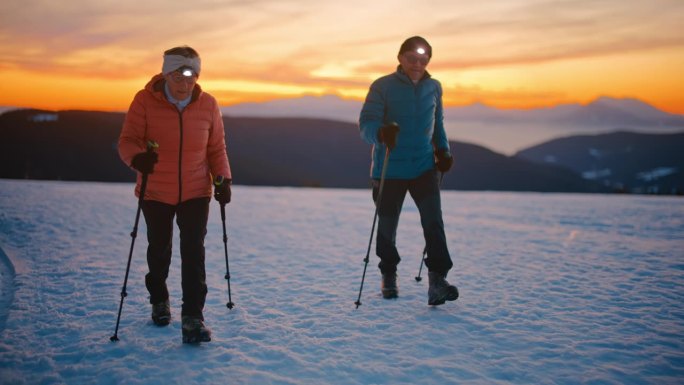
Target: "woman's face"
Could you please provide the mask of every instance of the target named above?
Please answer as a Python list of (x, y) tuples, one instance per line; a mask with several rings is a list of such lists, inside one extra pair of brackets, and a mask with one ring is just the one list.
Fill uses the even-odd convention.
[(190, 71), (189, 77), (186, 73), (185, 76), (179, 69), (164, 76), (172, 97), (177, 100), (184, 100), (191, 96), (197, 81), (198, 76)]

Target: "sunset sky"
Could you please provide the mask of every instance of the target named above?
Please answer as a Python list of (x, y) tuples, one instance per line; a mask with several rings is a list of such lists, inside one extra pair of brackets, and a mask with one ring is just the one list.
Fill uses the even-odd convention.
[(177, 45), (190, 45), (199, 51), (204, 66), (199, 83), (225, 106), (243, 102), (255, 102), (306, 95), (334, 94), (347, 99), (363, 100), (372, 80), (395, 69), (399, 45), (407, 36), (423, 35), (433, 45), (433, 58), (427, 70), (443, 84), (446, 105), (465, 105), (478, 102), (502, 108), (533, 108), (565, 103), (586, 103), (600, 96), (639, 98), (667, 112), (684, 114), (684, 0), (433, 0), (413, 1), (239, 0), (231, 1), (209, 0), (178, 1), (172, 0), (72, 0), (61, 2), (42, 0), (2, 0), (0, 10), (0, 106), (125, 111), (136, 91), (161, 69), (163, 51)]

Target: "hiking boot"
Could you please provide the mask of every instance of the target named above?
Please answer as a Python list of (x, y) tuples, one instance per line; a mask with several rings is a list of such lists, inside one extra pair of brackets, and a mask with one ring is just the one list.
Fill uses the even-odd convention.
[(398, 297), (398, 293), (397, 278), (396, 273), (388, 273), (386, 274), (382, 274), (382, 279), (381, 288), (382, 294), (384, 299), (392, 299)]
[(155, 325), (160, 326), (165, 326), (169, 324), (171, 319), (170, 306), (168, 298), (167, 300), (152, 305), (152, 310), (151, 317)]
[(194, 343), (207, 342), (211, 341), (211, 331), (207, 328), (205, 326), (202, 319), (196, 316), (182, 316), (182, 335), (183, 343)]
[(429, 272), (428, 275), (429, 280), (428, 299), (428, 305), (434, 306), (443, 304), (447, 301), (454, 301), (460, 296), (457, 288), (449, 283), (445, 278), (445, 274), (434, 272)]

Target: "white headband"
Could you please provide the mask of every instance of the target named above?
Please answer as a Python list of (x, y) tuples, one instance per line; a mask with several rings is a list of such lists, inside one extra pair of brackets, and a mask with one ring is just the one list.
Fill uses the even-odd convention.
[(170, 73), (184, 66), (191, 67), (198, 76), (200, 74), (201, 66), (201, 61), (199, 57), (191, 58), (186, 57), (181, 55), (164, 55), (164, 59), (162, 69), (162, 74), (165, 75)]

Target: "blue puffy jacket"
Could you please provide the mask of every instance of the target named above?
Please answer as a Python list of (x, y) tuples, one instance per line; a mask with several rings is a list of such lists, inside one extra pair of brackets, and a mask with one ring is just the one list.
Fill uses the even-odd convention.
[(376, 179), (380, 178), (386, 149), (385, 145), (379, 142), (378, 135), (380, 127), (395, 121), (400, 128), (395, 149), (391, 150), (386, 175), (386, 179), (413, 179), (435, 167), (434, 150), (449, 150), (449, 145), (444, 128), (443, 121), (442, 86), (426, 72), (424, 77), (415, 85), (398, 65), (397, 71), (378, 79), (372, 83), (360, 114), (359, 126), (362, 138), (373, 146), (371, 177)]

